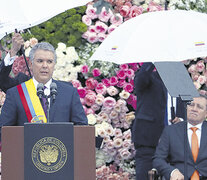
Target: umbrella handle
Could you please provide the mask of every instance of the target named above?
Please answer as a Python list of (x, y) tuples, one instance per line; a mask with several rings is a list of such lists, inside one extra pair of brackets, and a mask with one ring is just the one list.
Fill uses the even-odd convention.
[(28, 64), (25, 54), (25, 52), (22, 44), (20, 51), (20, 54), (24, 55), (23, 56), (28, 70), (30, 78), (32, 78), (32, 75), (30, 70)]
[[(30, 77), (32, 77), (31, 71), (30, 71), (27, 60), (25, 55), (25, 51), (24, 50), (23, 45), (22, 45), (19, 51), (21, 56), (22, 54), (23, 56), (27, 67)], [(15, 32), (18, 33), (17, 29), (15, 29)]]

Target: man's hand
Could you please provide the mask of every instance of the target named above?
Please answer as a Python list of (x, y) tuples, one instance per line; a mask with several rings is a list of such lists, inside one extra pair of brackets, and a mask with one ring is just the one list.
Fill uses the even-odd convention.
[(177, 124), (175, 123), (181, 122), (180, 118), (176, 117), (172, 120), (173, 119), (168, 120), (173, 124)]
[(174, 171), (171, 175), (171, 176), (170, 180), (184, 180), (184, 177), (182, 173), (177, 169), (175, 170)]
[(14, 33), (13, 37), (12, 38), (12, 45), (11, 49), (10, 54), (11, 57), (15, 56), (20, 49), (23, 44), (24, 46), (24, 41), (22, 37), (19, 33)]

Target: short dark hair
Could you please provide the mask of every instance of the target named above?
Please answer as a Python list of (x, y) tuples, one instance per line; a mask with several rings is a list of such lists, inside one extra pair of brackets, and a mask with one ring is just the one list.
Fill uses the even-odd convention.
[[(207, 100), (207, 95), (205, 94), (203, 94), (199, 93), (199, 97), (205, 98), (206, 102)], [(207, 103), (206, 105), (206, 111), (207, 109)]]

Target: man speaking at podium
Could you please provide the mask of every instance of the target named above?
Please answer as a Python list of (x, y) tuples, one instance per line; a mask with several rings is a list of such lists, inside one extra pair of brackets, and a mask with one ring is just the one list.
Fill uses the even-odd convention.
[[(52, 77), (57, 58), (56, 53), (54, 48), (51, 44), (44, 42), (36, 44), (30, 51), (29, 57), (32, 63), (30, 68), (32, 72), (33, 76), (30, 80), (25, 74), (20, 74), (21, 77), (19, 77), (23, 83), (16, 86), (7, 90), (6, 95), (6, 99), (1, 111), (0, 120), (0, 127), (5, 126), (22, 126), (26, 122), (60, 122), (72, 122), (76, 125), (87, 125), (88, 123), (87, 118), (84, 111), (77, 91), (70, 83), (66, 82), (53, 80)], [(15, 79), (10, 78), (8, 83), (15, 84)]]

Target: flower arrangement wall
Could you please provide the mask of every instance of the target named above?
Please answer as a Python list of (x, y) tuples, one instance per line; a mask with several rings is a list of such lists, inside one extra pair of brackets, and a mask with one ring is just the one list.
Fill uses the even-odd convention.
[[(82, 21), (87, 25), (88, 29), (87, 31), (83, 33), (82, 37), (91, 43), (100, 43), (117, 27), (125, 21), (146, 12), (164, 10), (163, 3), (164, 5), (164, 1), (161, 0), (156, 2), (154, 1), (147, 1), (129, 0), (125, 1), (117, 0), (98, 0), (100, 1), (95, 1), (88, 4), (86, 10), (85, 15), (82, 16)], [(107, 4), (108, 2), (108, 6), (106, 6)]]

